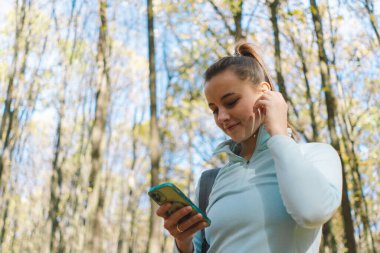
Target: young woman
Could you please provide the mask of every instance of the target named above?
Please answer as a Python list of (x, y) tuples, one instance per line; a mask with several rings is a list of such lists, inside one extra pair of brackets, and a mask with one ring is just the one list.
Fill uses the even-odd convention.
[[(211, 226), (206, 228), (199, 214), (179, 223), (179, 220), (190, 212), (192, 208), (184, 207), (168, 217), (165, 212), (171, 207), (169, 203), (158, 208), (157, 215), (164, 218), (164, 226), (175, 239), (175, 252), (201, 252), (201, 241), (200, 230), (205, 228), (206, 239), (210, 247), (208, 252), (215, 253), (247, 252), (272, 253), (318, 252), (321, 238), (322, 225), (329, 220), (341, 203), (342, 186), (341, 163), (336, 151), (328, 144), (317, 143), (299, 144), (294, 141), (287, 119), (287, 103), (279, 92), (274, 91), (273, 83), (263, 62), (250, 44), (242, 43), (235, 48), (235, 55), (224, 57), (209, 67), (205, 74), (205, 95), (217, 126), (228, 135), (231, 139), (220, 144), (216, 149), (215, 154), (226, 152), (230, 160), (218, 173), (209, 198), (209, 204), (206, 211), (212, 222)], [(197, 186), (196, 199), (200, 190)]]

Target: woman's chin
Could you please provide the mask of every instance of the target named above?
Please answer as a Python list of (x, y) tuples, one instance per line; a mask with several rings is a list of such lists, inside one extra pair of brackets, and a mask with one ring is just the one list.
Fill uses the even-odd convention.
[(231, 139), (232, 140), (236, 143), (240, 143), (244, 141), (250, 137), (231, 135), (228, 135)]
[(229, 134), (225, 132), (225, 133), (229, 138), (235, 142), (240, 142), (242, 138), (235, 135)]
[[(251, 138), (255, 135), (255, 132), (257, 135), (258, 130), (260, 127), (262, 123), (257, 124), (259, 125), (255, 125), (252, 129), (252, 125), (249, 127), (247, 128), (246, 126), (244, 133), (240, 131), (233, 131), (235, 132), (229, 131), (224, 131), (225, 134), (230, 137), (230, 139), (237, 143), (240, 143), (245, 141)], [(241, 128), (236, 130), (243, 130), (244, 132), (244, 128)]]

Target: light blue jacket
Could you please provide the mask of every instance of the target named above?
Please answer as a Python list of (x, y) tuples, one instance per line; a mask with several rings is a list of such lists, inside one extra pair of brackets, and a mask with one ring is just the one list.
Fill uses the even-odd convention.
[[(299, 144), (289, 137), (279, 135), (271, 137), (262, 125), (259, 130), (256, 148), (249, 162), (234, 153), (240, 146), (229, 139), (218, 146), (214, 154), (226, 152), (230, 160), (220, 171), (216, 179), (210, 195), (209, 204), (206, 212), (212, 223), (210, 227), (206, 228), (206, 238), (210, 246), (208, 253), (246, 253), (250, 252), (261, 253), (318, 253), (320, 244), (322, 225), (329, 220), (340, 205), (342, 193), (342, 172), (340, 159), (336, 151), (328, 144), (317, 143)], [(199, 231), (193, 238), (195, 252), (201, 252), (201, 235)], [(195, 204), (198, 204), (199, 189), (197, 186)], [(173, 252), (179, 252), (175, 246)]]

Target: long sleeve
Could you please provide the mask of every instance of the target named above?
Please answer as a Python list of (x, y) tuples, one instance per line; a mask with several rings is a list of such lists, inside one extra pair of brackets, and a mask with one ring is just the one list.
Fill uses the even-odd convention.
[[(201, 249), (202, 241), (201, 231), (199, 231), (194, 235), (193, 239), (194, 251), (196, 253), (201, 253)], [(197, 206), (199, 206), (199, 179), (196, 187), (195, 192), (194, 204)], [(178, 248), (175, 242), (174, 240), (174, 242), (173, 253), (181, 253)]]
[(292, 139), (288, 137), (278, 135), (272, 137), (268, 140), (267, 145), (273, 157), (281, 196), (287, 211), (298, 224), (306, 228), (314, 228), (319, 226), (329, 220), (341, 203), (342, 191), (342, 176), (341, 163), (338, 154), (330, 145), (320, 143), (298, 144)]

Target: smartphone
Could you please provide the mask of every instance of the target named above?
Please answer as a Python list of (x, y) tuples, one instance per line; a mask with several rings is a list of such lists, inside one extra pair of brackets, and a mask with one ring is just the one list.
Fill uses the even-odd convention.
[(203, 221), (207, 223), (207, 227), (211, 225), (211, 221), (202, 210), (193, 203), (180, 189), (170, 182), (167, 182), (151, 188), (148, 193), (151, 198), (159, 205), (162, 205), (168, 202), (172, 203), (172, 207), (167, 211), (167, 215), (171, 216), (171, 214), (185, 206), (192, 206), (192, 212), (187, 215), (180, 220), (181, 222), (199, 213), (201, 214), (203, 218), (201, 222)]

